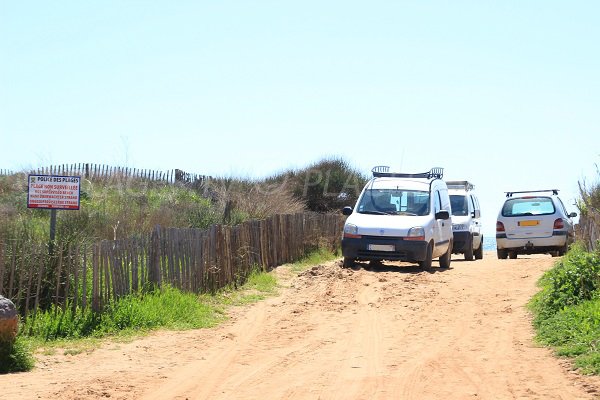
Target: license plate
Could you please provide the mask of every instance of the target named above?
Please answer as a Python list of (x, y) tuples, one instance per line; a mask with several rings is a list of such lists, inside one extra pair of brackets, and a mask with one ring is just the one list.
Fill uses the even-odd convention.
[(370, 244), (369, 244), (368, 247), (369, 250), (374, 251), (384, 251), (391, 252), (395, 251), (395, 246), (393, 245)]
[(525, 220), (523, 221), (519, 221), (518, 224), (520, 226), (535, 226), (539, 225), (539, 220)]

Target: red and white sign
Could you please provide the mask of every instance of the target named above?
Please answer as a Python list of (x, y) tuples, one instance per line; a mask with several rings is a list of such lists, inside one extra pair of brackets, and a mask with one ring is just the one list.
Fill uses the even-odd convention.
[(80, 187), (81, 177), (77, 176), (62, 176), (40, 175), (28, 175), (28, 208), (60, 209), (73, 210), (78, 210), (80, 207)]

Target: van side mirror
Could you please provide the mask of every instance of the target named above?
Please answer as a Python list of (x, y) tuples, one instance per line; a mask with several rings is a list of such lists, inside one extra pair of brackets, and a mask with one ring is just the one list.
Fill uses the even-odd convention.
[(353, 210), (353, 208), (349, 206), (347, 206), (342, 209), (342, 214), (346, 216), (348, 216), (352, 214)]
[(440, 210), (435, 214), (435, 218), (438, 219), (446, 220), (450, 219), (450, 215), (448, 211), (446, 210)]
[(578, 214), (575, 212), (571, 212), (568, 216), (571, 218), (577, 217)]

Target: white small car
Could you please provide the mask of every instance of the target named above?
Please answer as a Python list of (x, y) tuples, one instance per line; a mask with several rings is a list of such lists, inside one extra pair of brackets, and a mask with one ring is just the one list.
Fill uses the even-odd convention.
[(572, 219), (578, 215), (574, 212), (568, 213), (563, 203), (559, 197), (557, 188), (549, 190), (538, 190), (522, 192), (506, 192), (506, 199), (498, 215), (496, 229), (496, 235), (497, 255), (499, 259), (516, 258), (518, 254), (544, 254), (548, 253), (554, 256), (561, 256), (568, 250), (568, 246), (574, 241), (574, 229)]
[(483, 258), (483, 236), (481, 232), (481, 212), (478, 199), (474, 193), (474, 185), (467, 181), (446, 181), (448, 188), (450, 197), (452, 212), (453, 246), (453, 254), (464, 254), (465, 260), (470, 261)]
[(366, 184), (354, 208), (345, 206), (342, 213), (348, 217), (345, 223), (342, 241), (342, 250), (345, 267), (352, 267), (356, 261), (372, 261), (397, 260), (417, 263), (423, 268), (431, 268), (432, 258), (439, 258), (440, 268), (449, 268), (452, 251), (452, 226), (450, 218), (451, 206), (446, 183), (442, 180), (443, 170), (439, 167), (425, 173), (411, 174), (390, 172), (386, 166), (372, 168), (373, 178)]

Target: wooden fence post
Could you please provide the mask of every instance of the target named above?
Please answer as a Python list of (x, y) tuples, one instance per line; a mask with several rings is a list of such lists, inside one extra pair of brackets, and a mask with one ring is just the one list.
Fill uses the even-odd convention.
[(153, 284), (160, 289), (161, 285), (161, 270), (160, 266), (161, 256), (161, 228), (157, 225), (154, 229), (151, 236), (150, 250), (149, 265), (148, 276), (149, 282)]

